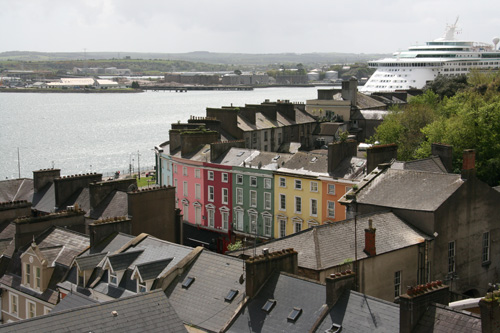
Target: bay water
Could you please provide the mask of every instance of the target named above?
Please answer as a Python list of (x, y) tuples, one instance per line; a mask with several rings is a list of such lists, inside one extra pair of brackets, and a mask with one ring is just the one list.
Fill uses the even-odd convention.
[(250, 91), (191, 91), (180, 93), (164, 91), (160, 92), (126, 93), (0, 93), (0, 180), (21, 177), (32, 178), (32, 171), (54, 167), (61, 169), (61, 175), (69, 175), (93, 172), (99, 172), (109, 177), (115, 172), (128, 173), (130, 164), (137, 170), (139, 162), (141, 170), (151, 169), (154, 165), (154, 147), (168, 140), (168, 132), (173, 122), (187, 122), (190, 116), (206, 116), (206, 107), (238, 106), (261, 103), (265, 101), (288, 100), (292, 102), (304, 102), (317, 97), (317, 87), (286, 88), (261, 88)]

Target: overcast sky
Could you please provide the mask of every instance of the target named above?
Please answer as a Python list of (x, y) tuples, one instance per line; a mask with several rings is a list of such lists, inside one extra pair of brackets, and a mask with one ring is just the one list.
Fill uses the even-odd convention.
[(391, 53), (417, 43), (422, 43), (442, 36), (447, 23), (452, 23), (460, 15), (459, 25), (462, 29), (461, 38), (491, 43), (492, 38), (500, 35), (500, 0), (434, 0), (430, 1), (362, 0), (312, 0), (304, 1), (282, 0), (107, 0), (0, 0), (0, 20), (2, 27), (0, 35), (0, 51), (83, 52), (84, 48), (88, 52), (153, 52), (172, 53), (196, 51), (243, 53), (281, 53), (286, 52), (303, 53), (316, 52)]

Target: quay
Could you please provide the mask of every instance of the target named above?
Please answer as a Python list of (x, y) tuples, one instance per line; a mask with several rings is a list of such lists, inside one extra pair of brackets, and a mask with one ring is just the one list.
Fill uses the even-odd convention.
[(189, 90), (218, 90), (239, 91), (249, 91), (253, 90), (253, 87), (247, 86), (141, 86), (141, 90), (160, 91), (165, 91), (186, 92)]

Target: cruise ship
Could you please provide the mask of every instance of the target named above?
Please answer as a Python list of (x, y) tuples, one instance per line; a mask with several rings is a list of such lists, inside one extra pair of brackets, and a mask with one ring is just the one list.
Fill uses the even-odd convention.
[(500, 52), (497, 47), (500, 39), (495, 37), (492, 44), (460, 40), (454, 38), (459, 32), (457, 28), (458, 17), (454, 24), (447, 25), (445, 33), (442, 37), (429, 42), (425, 45), (409, 47), (407, 51), (395, 52), (392, 57), (368, 62), (369, 67), (376, 68), (376, 70), (360, 91), (368, 94), (376, 92), (392, 92), (397, 90), (420, 89), (424, 87), (426, 83), (435, 79), (438, 75), (451, 76), (456, 76), (469, 73), (471, 69), (488, 70), (498, 70), (500, 63)]

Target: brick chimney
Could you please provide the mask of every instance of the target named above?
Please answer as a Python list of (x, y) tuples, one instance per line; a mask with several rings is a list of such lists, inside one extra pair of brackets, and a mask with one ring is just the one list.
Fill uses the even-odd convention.
[(298, 270), (298, 253), (291, 248), (284, 250), (270, 253), (265, 250), (263, 255), (249, 258), (245, 261), (246, 281), (246, 295), (249, 297), (254, 297), (272, 273), (282, 271), (293, 274), (297, 274)]
[(326, 285), (326, 303), (329, 308), (333, 307), (342, 294), (346, 290), (352, 290), (355, 284), (355, 273), (349, 270), (340, 273), (336, 273), (332, 274), (325, 279)]
[(353, 140), (348, 140), (344, 142), (336, 142), (328, 144), (328, 172), (332, 173), (335, 169), (341, 162), (344, 158), (356, 156), (357, 152), (357, 141)]
[(475, 176), (475, 150), (471, 149), (468, 149), (463, 151), (463, 159), (462, 174), (461, 172), (462, 179), (468, 179), (474, 176)]
[(34, 192), (36, 193), (40, 191), (43, 187), (50, 183), (54, 182), (54, 179), (60, 177), (60, 169), (42, 169), (44, 170), (33, 171), (34, 188)]
[(452, 172), (453, 170), (452, 163), (453, 153), (453, 149), (451, 145), (449, 145), (438, 143), (432, 143), (431, 148), (431, 154), (440, 158), (448, 173)]
[(479, 302), (481, 321), (481, 328), (483, 333), (500, 332), (500, 306), (498, 302), (500, 295), (500, 291), (497, 290), (492, 293), (487, 293), (486, 297), (482, 298)]
[(98, 244), (103, 240), (113, 234), (121, 232), (127, 234), (131, 234), (131, 220), (126, 217), (115, 217), (96, 221), (88, 225), (88, 233), (90, 237), (90, 247), (92, 248)]
[(414, 328), (428, 307), (432, 303), (436, 303), (448, 305), (449, 301), (449, 290), (448, 286), (442, 285), (442, 281), (437, 281), (414, 287), (409, 288), (406, 294), (400, 296), (400, 333), (410, 333)]
[(375, 145), (367, 149), (367, 173), (369, 173), (379, 166), (377, 165), (384, 163), (388, 163), (392, 160), (397, 158), (397, 152), (398, 146), (395, 144), (388, 144), (384, 145)]
[(372, 227), (372, 219), (368, 219), (369, 225), (367, 229), (365, 229), (365, 245), (364, 252), (371, 257), (376, 255), (376, 238), (375, 240), (376, 229)]

